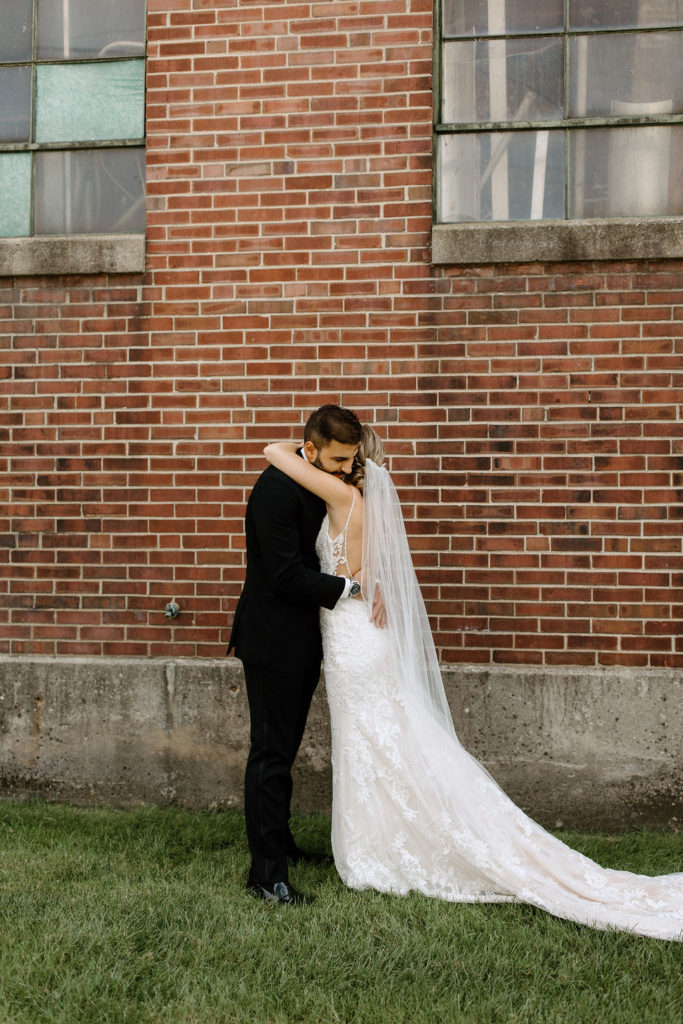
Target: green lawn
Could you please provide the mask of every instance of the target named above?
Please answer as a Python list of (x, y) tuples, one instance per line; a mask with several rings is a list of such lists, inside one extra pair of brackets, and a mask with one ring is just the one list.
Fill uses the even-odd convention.
[[(248, 862), (242, 816), (236, 813), (188, 813), (170, 809), (122, 811), (77, 809), (57, 805), (0, 803), (0, 1024), (111, 1022), (190, 1024), (289, 1022), (363, 1024), (536, 1022), (540, 1024), (683, 1023), (683, 945), (599, 931), (556, 920), (530, 907), (513, 905), (449, 905), (415, 895), (406, 899), (345, 890), (331, 865), (299, 867), (291, 874), (296, 886), (317, 897), (310, 907), (284, 908), (262, 905), (243, 891)], [(562, 833), (562, 838), (606, 865), (649, 873), (681, 870), (681, 836), (641, 832), (618, 837)], [(321, 816), (301, 816), (293, 822), (296, 836), (308, 848), (329, 852), (329, 820)]]

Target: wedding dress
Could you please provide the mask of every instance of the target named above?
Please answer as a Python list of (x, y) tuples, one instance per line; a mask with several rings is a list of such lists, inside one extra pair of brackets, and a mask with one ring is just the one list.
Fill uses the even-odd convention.
[[(380, 630), (369, 622), (369, 601), (356, 599), (341, 600), (333, 610), (321, 609), (325, 678), (331, 718), (333, 781), (332, 843), (335, 865), (344, 884), (356, 890), (371, 889), (402, 895), (412, 891), (454, 902), (527, 902), (563, 918), (601, 928), (615, 928), (662, 939), (683, 939), (683, 873), (652, 877), (604, 868), (561, 842), (524, 814), (505, 794), (489, 774), (459, 743), (448, 710), (431, 634), (412, 564), (397, 496), (388, 473), (368, 461), (364, 490), (363, 593), (371, 595), (379, 583), (388, 616), (388, 629)], [(347, 527), (332, 540), (326, 516), (315, 545), (323, 573), (336, 573), (344, 560)]]

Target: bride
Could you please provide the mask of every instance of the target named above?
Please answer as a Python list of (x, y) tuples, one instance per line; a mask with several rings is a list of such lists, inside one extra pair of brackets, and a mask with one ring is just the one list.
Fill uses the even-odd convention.
[[(324, 500), (328, 509), (315, 546), (323, 572), (355, 578), (362, 586), (358, 598), (338, 602), (333, 610), (321, 609), (325, 678), (331, 718), (333, 781), (332, 846), (336, 868), (347, 887), (402, 894), (412, 891), (454, 902), (527, 902), (563, 918), (601, 928), (615, 928), (662, 939), (683, 939), (683, 873), (652, 877), (603, 868), (558, 840), (524, 814), (458, 741), (447, 704), (429, 624), (412, 563), (397, 493), (385, 468), (382, 442), (366, 425), (350, 478), (341, 479), (302, 460), (295, 444), (277, 443), (264, 449), (269, 462)], [(387, 629), (378, 629), (370, 622), (371, 606), (378, 587), (386, 610)]]

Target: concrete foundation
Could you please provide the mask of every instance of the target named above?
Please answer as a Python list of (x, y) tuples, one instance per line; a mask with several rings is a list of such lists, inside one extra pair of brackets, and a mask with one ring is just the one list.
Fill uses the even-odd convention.
[[(185, 659), (0, 657), (0, 796), (13, 799), (40, 798), (82, 804), (175, 804), (190, 808), (240, 806), (248, 739), (248, 710), (240, 662)], [(458, 734), (466, 749), (483, 762), (509, 795), (537, 820), (546, 825), (617, 830), (641, 825), (680, 828), (683, 821), (683, 673), (668, 671), (456, 667), (444, 669), (444, 679)], [(323, 685), (315, 697), (295, 773), (295, 804), (302, 810), (329, 811), (331, 798), (329, 723)]]

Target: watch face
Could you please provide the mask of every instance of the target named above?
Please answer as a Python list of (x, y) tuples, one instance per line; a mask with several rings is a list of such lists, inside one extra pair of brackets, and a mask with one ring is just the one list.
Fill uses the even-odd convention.
[(360, 592), (361, 588), (359, 582), (354, 582), (350, 589), (350, 595), (355, 596)]

